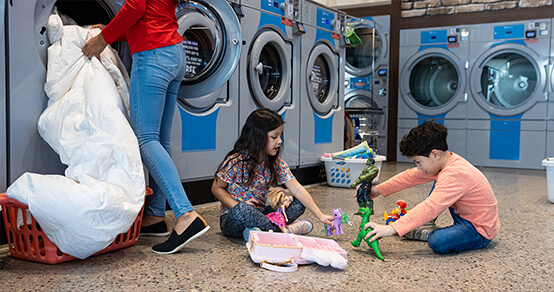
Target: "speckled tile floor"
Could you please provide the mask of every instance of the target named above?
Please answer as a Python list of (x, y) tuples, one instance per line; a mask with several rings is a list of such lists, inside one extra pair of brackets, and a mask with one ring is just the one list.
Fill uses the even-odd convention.
[[(212, 227), (208, 233), (193, 241), (177, 254), (162, 256), (154, 254), (149, 250), (161, 238), (141, 237), (135, 246), (82, 260), (53, 265), (35, 263), (12, 258), (6, 246), (0, 246), (0, 291), (33, 291), (44, 290), (67, 291), (98, 291), (107, 290), (142, 291), (221, 291), (225, 290), (242, 291), (363, 291), (484, 291), (554, 291), (554, 205), (547, 200), (545, 170), (522, 170), (491, 168), (482, 168), (497, 195), (502, 227), (499, 236), (485, 249), (448, 255), (437, 255), (425, 243), (394, 237), (385, 238), (380, 241), (380, 248), (386, 261), (378, 260), (366, 244), (355, 249), (350, 243), (356, 235), (355, 229), (347, 230), (345, 235), (328, 237), (337, 241), (348, 253), (348, 267), (340, 270), (315, 264), (302, 266), (295, 273), (279, 273), (263, 269), (252, 261), (242, 240), (225, 238), (218, 228), (218, 204), (199, 205), (196, 210), (203, 215)], [(330, 214), (333, 208), (342, 207), (356, 226), (360, 221), (359, 217), (350, 215), (357, 211), (353, 189), (331, 188), (325, 184), (306, 186), (322, 210)], [(426, 197), (431, 185), (427, 184), (384, 198), (376, 198), (374, 221), (383, 222), (382, 214), (392, 209), (397, 199), (405, 199), (411, 207)], [(380, 181), (384, 180), (413, 165), (405, 163), (383, 163)], [(450, 215), (446, 211), (438, 218), (438, 226), (451, 225)], [(317, 224), (312, 236), (324, 237), (322, 224)], [(308, 212), (302, 217), (315, 221), (315, 217)]]

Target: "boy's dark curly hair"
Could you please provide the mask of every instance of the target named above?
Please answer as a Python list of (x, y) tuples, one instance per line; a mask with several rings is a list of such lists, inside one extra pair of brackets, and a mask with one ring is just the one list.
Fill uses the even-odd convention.
[(404, 136), (399, 146), (401, 154), (406, 157), (421, 156), (429, 157), (429, 155), (433, 149), (448, 151), (447, 138), (448, 131), (446, 127), (441, 124), (436, 120), (422, 122), (424, 123), (410, 130), (408, 134)]

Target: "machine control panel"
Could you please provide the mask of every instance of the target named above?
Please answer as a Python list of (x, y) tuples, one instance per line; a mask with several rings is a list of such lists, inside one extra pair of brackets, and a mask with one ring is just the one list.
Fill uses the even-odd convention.
[(292, 19), (294, 15), (294, 7), (293, 0), (262, 0), (261, 5), (261, 9), (272, 13), (277, 14), (289, 19)]

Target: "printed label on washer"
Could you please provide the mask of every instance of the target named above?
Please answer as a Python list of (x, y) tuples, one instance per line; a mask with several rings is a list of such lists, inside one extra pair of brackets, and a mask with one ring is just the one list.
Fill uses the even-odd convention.
[(189, 76), (195, 76), (199, 70), (198, 69), (197, 71), (198, 67), (202, 66), (202, 60), (199, 53), (198, 42), (196, 42), (188, 40), (184, 40), (182, 43), (185, 48), (186, 54), (186, 75)]

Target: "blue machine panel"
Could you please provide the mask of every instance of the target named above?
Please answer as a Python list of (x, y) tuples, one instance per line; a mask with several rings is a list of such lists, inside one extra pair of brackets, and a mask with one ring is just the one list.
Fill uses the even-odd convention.
[(182, 151), (187, 152), (209, 150), (216, 150), (216, 144), (217, 122), (219, 108), (211, 114), (204, 116), (191, 115), (180, 107), (179, 107), (182, 125)]
[(510, 117), (503, 117), (491, 114), (490, 113), (491, 118), (490, 125), (489, 159), (516, 160), (520, 159), (521, 129), (521, 122), (522, 114)]
[(519, 24), (517, 25), (495, 26), (494, 29), (494, 40), (511, 39), (519, 39), (524, 37), (525, 33), (525, 25), (523, 24)]
[(328, 11), (324, 9), (318, 8), (317, 9), (317, 27), (319, 27), (323, 28), (327, 30), (334, 31), (334, 26), (335, 14)]
[(332, 143), (333, 123), (334, 113), (327, 118), (322, 118), (318, 116), (315, 112), (313, 112), (314, 120), (314, 144), (327, 143)]
[(420, 35), (421, 39), (420, 44), (424, 45), (427, 44), (446, 43), (447, 41), (447, 30), (438, 30), (434, 31), (422, 31)]

